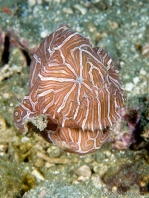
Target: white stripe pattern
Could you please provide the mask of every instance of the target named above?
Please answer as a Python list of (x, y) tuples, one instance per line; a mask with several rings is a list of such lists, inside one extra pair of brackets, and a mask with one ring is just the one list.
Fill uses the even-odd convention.
[(101, 145), (105, 142), (108, 137), (109, 129), (116, 121), (119, 117), (119, 110), (124, 104), (122, 85), (118, 76), (118, 73), (113, 64), (112, 60), (102, 48), (98, 47), (94, 47), (90, 44), (89, 39), (82, 36), (78, 33), (71, 30), (68, 25), (62, 24), (58, 29), (47, 37), (40, 45), (33, 57), (31, 65), (29, 84), (29, 91), (20, 104), (15, 110), (14, 114), (16, 126), (20, 128), (24, 128), (24, 123), (32, 117), (42, 114), (46, 115), (49, 121), (49, 125), (47, 127), (41, 134), (46, 140), (55, 144), (64, 150), (80, 154), (84, 154), (92, 152), (100, 148)]

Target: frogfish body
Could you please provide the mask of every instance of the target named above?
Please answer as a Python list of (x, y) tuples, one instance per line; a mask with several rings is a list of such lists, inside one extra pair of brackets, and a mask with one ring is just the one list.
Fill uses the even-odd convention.
[(120, 108), (124, 106), (123, 91), (122, 85), (117, 72), (111, 59), (103, 49), (99, 47), (93, 47), (89, 41), (89, 39), (82, 36), (78, 33), (70, 29), (69, 25), (63, 24), (58, 27), (58, 29), (45, 38), (45, 39), (40, 45), (33, 56), (31, 64), (29, 83), (29, 91), (20, 104), (15, 108), (14, 117), (16, 127), (23, 129), (27, 129), (31, 127), (47, 141), (56, 145), (65, 151), (79, 154), (81, 155), (93, 152), (99, 149), (109, 136), (110, 127), (115, 123), (120, 116), (118, 112)]

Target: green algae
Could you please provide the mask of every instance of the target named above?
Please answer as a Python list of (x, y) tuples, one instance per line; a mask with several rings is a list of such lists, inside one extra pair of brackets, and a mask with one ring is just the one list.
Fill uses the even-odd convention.
[(29, 163), (26, 167), (26, 165), (22, 163), (18, 164), (17, 162), (9, 161), (8, 158), (2, 158), (4, 159), (0, 159), (0, 184), (1, 182), (0, 189), (0, 197), (6, 197), (4, 198), (13, 197), (22, 197), (23, 194), (27, 191), (34, 187), (36, 182), (35, 179), (31, 173), (31, 167), (32, 167)]

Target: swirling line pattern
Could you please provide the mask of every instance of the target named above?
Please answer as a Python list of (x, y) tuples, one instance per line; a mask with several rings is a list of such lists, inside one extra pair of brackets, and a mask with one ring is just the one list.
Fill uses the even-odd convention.
[(43, 114), (47, 116), (50, 124), (41, 135), (47, 140), (57, 145), (67, 151), (82, 154), (90, 153), (100, 148), (101, 145), (105, 142), (108, 137), (108, 129), (120, 117), (118, 111), (124, 105), (123, 96), (123, 90), (122, 85), (118, 76), (118, 72), (114, 66), (112, 60), (102, 48), (98, 47), (94, 47), (90, 44), (89, 39), (82, 36), (78, 33), (71, 30), (68, 25), (63, 24), (58, 27), (58, 29), (47, 37), (45, 39), (40, 45), (33, 57), (30, 73), (29, 84), (29, 92), (15, 110), (14, 115), (15, 123), (18, 128), (24, 128), (24, 123), (31, 118), (38, 115)]

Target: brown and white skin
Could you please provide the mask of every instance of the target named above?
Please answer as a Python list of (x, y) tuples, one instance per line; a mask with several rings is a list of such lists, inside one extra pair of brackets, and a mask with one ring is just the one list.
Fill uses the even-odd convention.
[(51, 143), (55, 144), (60, 148), (68, 152), (76, 153), (81, 155), (93, 152), (99, 149), (109, 136), (109, 129), (117, 120), (120, 116), (118, 110), (124, 106), (123, 89), (118, 74), (118, 72), (115, 68), (111, 58), (108, 55), (101, 47), (93, 47), (89, 41), (89, 39), (82, 36), (77, 32), (71, 30), (69, 26), (65, 24), (61, 24), (56, 31), (47, 36), (36, 51), (32, 58), (29, 82), (29, 90), (27, 95), (23, 99), (21, 103), (15, 108), (14, 115), (15, 124), (19, 129), (24, 129), (25, 122), (33, 117), (44, 114), (48, 119), (48, 126), (39, 134)]

